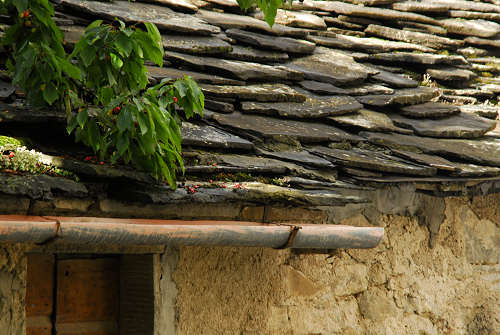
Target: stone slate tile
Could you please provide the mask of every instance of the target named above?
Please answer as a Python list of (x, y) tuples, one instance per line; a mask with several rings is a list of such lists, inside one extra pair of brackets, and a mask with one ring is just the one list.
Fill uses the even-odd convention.
[(195, 15), (195, 17), (202, 19), (213, 25), (226, 29), (239, 29), (263, 32), (267, 34), (300, 38), (305, 38), (307, 34), (307, 30), (299, 28), (289, 27), (278, 24), (274, 24), (272, 28), (264, 21), (251, 17), (243, 15), (238, 15), (234, 14), (203, 10), (199, 10)]
[(312, 166), (318, 168), (333, 168), (334, 166), (331, 162), (320, 157), (315, 155), (310, 154), (308, 151), (289, 151), (291, 150), (283, 151), (269, 151), (261, 149), (257, 149), (257, 154), (267, 157), (276, 158), (281, 160), (288, 161), (303, 165), (307, 165)]
[(480, 19), (492, 21), (500, 22), (500, 13), (488, 13), (482, 12), (468, 11), (450, 10), (449, 13), (450, 17), (454, 18), (473, 19)]
[(399, 11), (421, 13), (429, 13), (433, 14), (438, 13), (443, 14), (448, 13), (449, 9), (450, 9), (448, 5), (439, 2), (433, 1), (429, 1), (423, 2), (411, 0), (412, 1), (407, 1), (397, 2), (392, 5), (392, 8)]
[(368, 83), (361, 86), (356, 87), (340, 88), (335, 86), (331, 84), (314, 81), (302, 81), (298, 83), (301, 87), (311, 92), (321, 95), (346, 95), (355, 96), (371, 94), (393, 94), (394, 90), (390, 88), (380, 85)]
[(230, 113), (234, 112), (234, 105), (231, 103), (206, 99), (204, 100), (205, 108), (207, 109), (218, 112), (225, 113)]
[(472, 47), (467, 47), (458, 49), (457, 48), (457, 52), (467, 58), (471, 58), (480, 57), (488, 55), (488, 50)]
[(440, 20), (440, 25), (447, 29), (449, 33), (486, 38), (492, 37), (500, 33), (500, 24), (493, 22), (480, 19), (476, 20), (466, 20), (460, 19), (453, 18), (449, 19)]
[(324, 19), (325, 23), (330, 27), (334, 27), (353, 30), (360, 30), (360, 31), (364, 29), (364, 26), (362, 25), (344, 21), (339, 19), (340, 18), (336, 17), (325, 16)]
[(490, 57), (481, 57), (475, 56), (471, 61), (471, 62), (485, 64), (496, 64), (500, 65), (500, 58), (494, 57), (488, 56)]
[(278, 66), (272, 66), (256, 63), (222, 59), (209, 57), (200, 57), (172, 52), (166, 52), (165, 59), (187, 65), (194, 68), (207, 71), (212, 71), (222, 75), (227, 75), (241, 80), (276, 81), (284, 81), (286, 80), (299, 81), (303, 79), (303, 74), (295, 70)]
[(400, 20), (409, 21), (439, 25), (435, 19), (419, 14), (407, 12), (403, 12), (391, 9), (370, 7), (349, 4), (337, 1), (315, 1), (309, 2), (309, 0), (306, 4), (309, 8), (313, 8), (325, 11), (333, 12), (339, 14), (350, 16), (366, 17), (368, 18), (382, 20), (393, 20), (391, 21)]
[(222, 114), (214, 115), (214, 119), (221, 125), (247, 132), (266, 138), (270, 138), (278, 141), (297, 140), (306, 143), (331, 142), (358, 142), (360, 138), (335, 127), (321, 123), (304, 122), (292, 120), (280, 119), (269, 117), (245, 114), (235, 112), (231, 114)]
[(346, 2), (359, 5), (370, 6), (380, 6), (393, 4), (393, 3), (399, 1), (397, 0), (346, 0), (343, 2)]
[(374, 188), (361, 186), (355, 184), (342, 181), (327, 182), (308, 179), (297, 177), (286, 177), (282, 179), (287, 185), (304, 189), (316, 189), (314, 190), (323, 189), (331, 190), (334, 189), (361, 190), (366, 190), (371, 191), (375, 190)]
[(246, 101), (241, 103), (241, 110), (245, 113), (264, 114), (278, 116), (288, 118), (319, 118), (328, 116), (346, 114), (360, 109), (364, 107), (353, 98), (348, 96), (330, 96), (323, 98), (308, 98), (305, 102), (299, 103), (278, 103), (268, 103), (252, 102)]
[(167, 6), (179, 11), (187, 13), (194, 13), (198, 11), (198, 7), (188, 0), (141, 0), (141, 2), (147, 2), (155, 4)]
[(459, 107), (449, 104), (434, 102), (426, 102), (428, 103), (414, 105), (402, 107), (400, 110), (400, 114), (409, 118), (422, 119), (420, 118), (433, 119), (442, 118), (458, 114), (460, 113)]
[(391, 149), (392, 153), (398, 156), (415, 162), (421, 164), (427, 165), (443, 171), (450, 172), (456, 172), (460, 170), (457, 164), (450, 161), (444, 158), (435, 155), (431, 155), (409, 151), (399, 150), (395, 149)]
[(415, 119), (407, 118), (401, 115), (395, 114), (390, 115), (391, 118), (396, 125), (411, 129), (417, 134), (423, 136), (443, 138), (477, 138), (481, 137), (487, 132), (495, 128), (496, 125), (494, 121), (471, 114), (462, 113), (460, 114), (451, 116), (446, 118), (429, 120), (431, 119)]
[(414, 88), (419, 86), (419, 82), (400, 74), (393, 73), (388, 71), (380, 70), (379, 69), (379, 73), (372, 76), (371, 79), (377, 82), (385, 83), (391, 87), (396, 88)]
[[(462, 0), (439, 0), (439, 2), (447, 6), (451, 10), (475, 11), (481, 12), (485, 12), (500, 13), (500, 7), (496, 4), (487, 3), (483, 2), (479, 2)], [(427, 4), (433, 2), (433, 0), (426, 0), (422, 3)]]
[(428, 34), (437, 35), (443, 35), (443, 36), (447, 35), (447, 30), (441, 27), (436, 26), (432, 25), (413, 22), (403, 21), (396, 21), (396, 25), (401, 28), (403, 28), (403, 31), (411, 31)]
[(1, 80), (0, 81), (0, 99), (4, 100), (10, 97), (15, 92), (15, 88), (11, 83)]
[(318, 52), (312, 55), (302, 58), (296, 59), (286, 64), (290, 68), (299, 71), (304, 75), (305, 79), (328, 83), (340, 86), (350, 86), (362, 83), (369, 76), (378, 72), (368, 68), (356, 62), (352, 57), (340, 52), (323, 48), (317, 48)]
[(207, 97), (237, 99), (264, 102), (305, 102), (307, 97), (303, 94), (283, 84), (256, 84), (258, 85), (234, 86), (199, 85), (203, 92)]
[(465, 104), (475, 104), (478, 102), (477, 98), (465, 96), (451, 95), (445, 94), (441, 94), (439, 98), (440, 101), (442, 101), (456, 104), (460, 105)]
[(70, 25), (72, 26), (64, 26), (60, 27), (60, 28), (64, 35), (64, 39), (68, 46), (73, 46), (79, 41), (85, 30), (85, 26), (74, 25)]
[(330, 167), (327, 169), (334, 172), (333, 174), (330, 172), (324, 173), (320, 170), (311, 169), (290, 162), (272, 158), (240, 155), (232, 154), (221, 154), (216, 157), (219, 166), (226, 167), (234, 167), (239, 168), (241, 172), (245, 171), (248, 173), (270, 173), (282, 176), (286, 174), (328, 181), (335, 181), (336, 171)]
[(450, 95), (459, 96), (472, 97), (480, 99), (489, 99), (494, 98), (498, 95), (493, 92), (485, 89), (470, 88), (467, 88), (463, 89), (443, 89), (442, 91), (444, 95)]
[(349, 150), (332, 149), (325, 147), (314, 147), (311, 152), (320, 155), (338, 165), (377, 171), (381, 172), (422, 176), (432, 176), (438, 172), (435, 168), (412, 163), (408, 161), (379, 152), (356, 148)]
[(451, 173), (451, 176), (467, 178), (480, 177), (491, 177), (500, 175), (500, 168), (496, 167), (486, 166), (480, 166), (473, 164), (454, 163), (459, 169), (458, 171)]
[(85, 196), (89, 193), (87, 189), (82, 183), (78, 183), (72, 180), (60, 177), (55, 177), (44, 175), (24, 175), (24, 176), (0, 173), (0, 193), (11, 195), (26, 196), (32, 199), (44, 199), (48, 200), (53, 199), (56, 195), (80, 198)]
[[(432, 79), (440, 81), (449, 82), (457, 81), (462, 82), (467, 82), (476, 77), (477, 75), (473, 72), (465, 69), (461, 69), (453, 67), (441, 67), (439, 68), (430, 68), (426, 70), (426, 73), (430, 75)], [(467, 86), (466, 84), (463, 85)]]
[[(325, 190), (301, 190), (285, 187), (254, 182), (244, 182), (245, 188), (236, 190), (234, 188), (235, 183), (228, 183), (226, 188), (215, 188), (210, 185), (199, 187), (193, 195), (180, 187), (173, 191), (166, 186), (146, 185), (114, 185), (115, 191), (115, 195), (121, 199), (138, 201), (146, 203), (165, 204), (190, 203), (223, 203), (227, 202), (244, 203), (252, 203), (268, 205), (271, 203), (281, 203), (290, 206), (296, 205), (301, 206), (321, 206), (344, 205), (348, 203), (365, 203), (370, 201), (362, 197), (342, 194), (338, 192)], [(196, 218), (196, 212), (191, 215)]]
[(315, 44), (304, 40), (301, 40), (288, 37), (280, 37), (258, 34), (260, 33), (255, 33), (238, 29), (229, 29), (225, 31), (226, 35), (242, 43), (251, 45), (256, 47), (268, 50), (274, 50), (282, 52), (297, 54), (312, 54), (315, 48)]
[(500, 107), (496, 106), (480, 105), (464, 105), (462, 106), (458, 106), (457, 108), (463, 113), (473, 113), (480, 116), (491, 119), (497, 119), (499, 115), (500, 109)]
[[(319, 16), (315, 15), (311, 13), (291, 11), (290, 10), (278, 9), (275, 19), (275, 23), (293, 27), (311, 29), (326, 30), (327, 27), (324, 20)], [(264, 15), (261, 10), (257, 10), (252, 16), (260, 20), (264, 20)]]
[(241, 10), (236, 0), (203, 0), (210, 4), (214, 5), (223, 9), (237, 12), (241, 12)]
[(344, 15), (340, 15), (339, 14), (338, 19), (345, 22), (349, 22), (354, 23), (365, 26), (372, 24), (379, 24), (383, 21), (379, 21), (372, 19), (362, 17), (348, 16)]
[(451, 39), (446, 37), (436, 36), (431, 34), (402, 30), (378, 25), (369, 25), (364, 31), (368, 34), (379, 37), (411, 43), (419, 44), (430, 48), (439, 50), (444, 49), (456, 49), (465, 43), (463, 41)]
[(500, 48), (500, 39), (488, 39), (476, 37), (468, 37), (464, 39), (464, 41), (467, 45), (471, 45), (476, 46), (487, 48)]
[(375, 144), (398, 149), (408, 149), (417, 148), (428, 154), (434, 154), (459, 160), (484, 165), (500, 167), (500, 139), (479, 139), (473, 140), (451, 139), (443, 139), (396, 134), (365, 132), (361, 132), (360, 135)]
[(166, 78), (171, 78), (175, 79), (182, 78), (187, 75), (190, 76), (198, 82), (196, 83), (203, 84), (226, 85), (240, 86), (245, 85), (245, 82), (213, 75), (174, 68), (151, 66), (146, 66), (148, 70), (150, 76), (155, 79), (160, 80)]
[(367, 55), (363, 57), (357, 57), (358, 60), (374, 62), (383, 62), (392, 65), (395, 63), (409, 63), (429, 65), (435, 65), (439, 64), (448, 65), (468, 65), (468, 62), (462, 56), (450, 55), (452, 56), (445, 55), (422, 53), (396, 52), (391, 53), (378, 53), (380, 54)]
[(253, 148), (253, 144), (246, 140), (211, 126), (202, 124), (196, 124), (188, 122), (183, 122), (181, 128), (182, 144), (188, 146), (195, 146), (213, 148), (243, 149), (250, 150)]
[(128, 23), (139, 22), (151, 22), (157, 25), (158, 29), (173, 31), (177, 33), (185, 33), (197, 35), (208, 35), (220, 32), (220, 28), (216, 26), (209, 24), (205, 21), (191, 15), (176, 12), (166, 7), (148, 4), (118, 0), (111, 2), (106, 2), (83, 0), (61, 0), (62, 5), (72, 8), (79, 11), (111, 20), (118, 18)]
[(369, 53), (378, 53), (398, 50), (403, 51), (411, 51), (432, 52), (436, 51), (434, 49), (416, 44), (410, 43), (389, 41), (380, 39), (338, 35), (335, 37), (326, 37), (310, 35), (307, 39), (319, 45), (332, 48), (354, 50)]
[(11, 103), (0, 102), (0, 123), (5, 123), (12, 122), (29, 124), (30, 123), (66, 123), (66, 118), (65, 113), (54, 109), (33, 109), (26, 106), (22, 100), (16, 100), (15, 102)]
[(282, 63), (288, 61), (289, 57), (287, 53), (282, 52), (261, 50), (247, 46), (236, 45), (232, 45), (232, 51), (224, 55), (224, 58), (245, 61), (261, 63)]
[(366, 130), (371, 131), (394, 132), (411, 133), (413, 132), (406, 129), (401, 129), (395, 126), (390, 118), (386, 114), (368, 110), (366, 109), (362, 109), (354, 114), (338, 116), (333, 116), (329, 118), (331, 120), (341, 126), (352, 126), (365, 129)]
[(373, 95), (357, 97), (355, 98), (364, 105), (380, 107), (394, 105), (410, 105), (421, 104), (429, 101), (439, 95), (439, 91), (437, 89), (428, 87), (419, 87), (415, 88), (396, 90), (395, 94), (389, 95)]
[(228, 53), (232, 50), (232, 46), (228, 43), (216, 37), (210, 36), (196, 36), (180, 35), (166, 34), (162, 36), (162, 42), (165, 50), (167, 50), (198, 55), (203, 55), (224, 54)]

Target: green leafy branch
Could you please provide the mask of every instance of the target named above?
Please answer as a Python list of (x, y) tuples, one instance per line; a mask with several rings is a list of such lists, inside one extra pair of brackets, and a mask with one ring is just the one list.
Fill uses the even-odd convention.
[(76, 139), (91, 147), (101, 160), (109, 159), (113, 163), (122, 160), (150, 173), (159, 180), (166, 180), (174, 189), (176, 173), (179, 167), (183, 170), (181, 155), (180, 117), (177, 112), (181, 107), (187, 119), (196, 113), (202, 113), (204, 106), (204, 95), (194, 81), (188, 77), (176, 81), (164, 80), (158, 85), (148, 88), (149, 81), (144, 61), (151, 61), (162, 67), (164, 53), (159, 32), (154, 24), (144, 23), (146, 31), (135, 26), (127, 27), (122, 21), (116, 21), (116, 27), (97, 20), (87, 27), (83, 36), (69, 55), (64, 51), (62, 34), (52, 20), (54, 13), (52, 5), (46, 0), (6, 0), (1, 9), (15, 18), (15, 22), (7, 31), (2, 43), (11, 50), (10, 68), (14, 73), (13, 83), (20, 86), (26, 93), (28, 102), (35, 107), (48, 107), (64, 109), (67, 115), (67, 129), (69, 133), (74, 132)]

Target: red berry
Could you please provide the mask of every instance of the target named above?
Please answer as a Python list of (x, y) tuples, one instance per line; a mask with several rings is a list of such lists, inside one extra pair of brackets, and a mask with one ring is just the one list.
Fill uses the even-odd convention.
[(177, 103), (178, 102), (178, 98), (174, 96), (173, 99), (174, 103)]
[(85, 161), (89, 161), (92, 160), (92, 156), (88, 156), (84, 158)]
[(14, 152), (10, 152), (8, 157), (11, 158), (12, 158), (16, 155), (15, 154)]
[(209, 179), (209, 183), (212, 184), (213, 182), (213, 180), (211, 179)]
[(102, 161), (98, 163), (101, 165), (104, 165), (104, 162)]

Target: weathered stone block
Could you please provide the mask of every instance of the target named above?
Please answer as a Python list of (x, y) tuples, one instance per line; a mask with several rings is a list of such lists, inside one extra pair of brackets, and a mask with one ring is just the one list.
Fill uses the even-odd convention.
[(381, 321), (393, 315), (396, 311), (396, 307), (394, 302), (388, 295), (387, 291), (377, 287), (374, 287), (367, 291), (362, 294), (358, 302), (360, 311), (363, 316), (368, 319), (376, 321)]
[(262, 221), (264, 217), (264, 207), (262, 206), (258, 206), (256, 207), (243, 207), (240, 215), (240, 219), (243, 221)]
[(289, 295), (294, 296), (312, 296), (316, 294), (321, 288), (315, 283), (310, 279), (304, 275), (301, 271), (297, 270), (290, 266), (285, 266), (285, 278), (288, 291)]
[(366, 290), (368, 286), (368, 269), (366, 265), (360, 264), (353, 264), (351, 265), (343, 265), (335, 268), (336, 279), (332, 285), (334, 294), (337, 296), (342, 296), (353, 295), (362, 292)]
[(23, 215), (27, 214), (28, 208), (29, 208), (30, 200), (26, 198), (22, 197), (13, 196), (5, 195), (0, 195), (0, 203), (1, 205), (0, 210), (0, 214), (9, 214), (11, 215), (16, 214)]
[(326, 212), (319, 210), (304, 208), (295, 207), (291, 208), (287, 207), (268, 207), (267, 218), (266, 216), (267, 221), (272, 222), (287, 222), (287, 221), (296, 223), (300, 222), (305, 223), (326, 223), (327, 219), (327, 215)]

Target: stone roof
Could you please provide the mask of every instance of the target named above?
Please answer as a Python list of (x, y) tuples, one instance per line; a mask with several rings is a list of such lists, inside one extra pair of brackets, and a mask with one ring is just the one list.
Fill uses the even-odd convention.
[[(198, 81), (206, 97), (206, 110), (203, 118), (184, 122), (182, 128), (186, 174), (182, 182), (199, 186), (194, 193), (182, 187), (172, 193), (166, 186), (158, 185), (146, 175), (123, 168), (82, 162), (85, 151), (45, 135), (35, 136), (38, 149), (46, 153), (45, 160), (75, 172), (83, 181), (72, 189), (68, 181), (51, 183), (48, 176), (29, 177), (25, 182), (10, 183), (19, 176), (0, 174), (0, 192), (42, 198), (66, 193), (78, 197), (107, 192), (108, 196), (127, 197), (142, 201), (159, 203), (196, 200), (208, 202), (239, 201), (261, 202), (274, 201), (312, 205), (341, 204), (368, 201), (355, 192), (389, 183), (415, 182), (425, 190), (444, 191), (451, 184), (468, 186), (500, 180), (500, 132), (497, 128), (500, 57), (500, 4), (455, 0), (396, 1), (392, 0), (294, 1), (292, 9), (280, 9), (273, 28), (269, 27), (258, 10), (242, 13), (235, 0), (151, 0), (143, 2), (114, 1), (58, 0), (57, 22), (65, 33), (67, 42), (73, 44), (91, 20), (118, 18), (127, 22), (153, 21), (162, 32), (166, 63), (164, 68), (149, 66), (151, 80), (189, 75)], [(50, 124), (51, 129), (64, 129), (65, 116), (52, 111), (38, 112), (23, 107), (20, 95), (6, 82), (0, 82), (0, 133), (30, 137), (39, 126)]]

